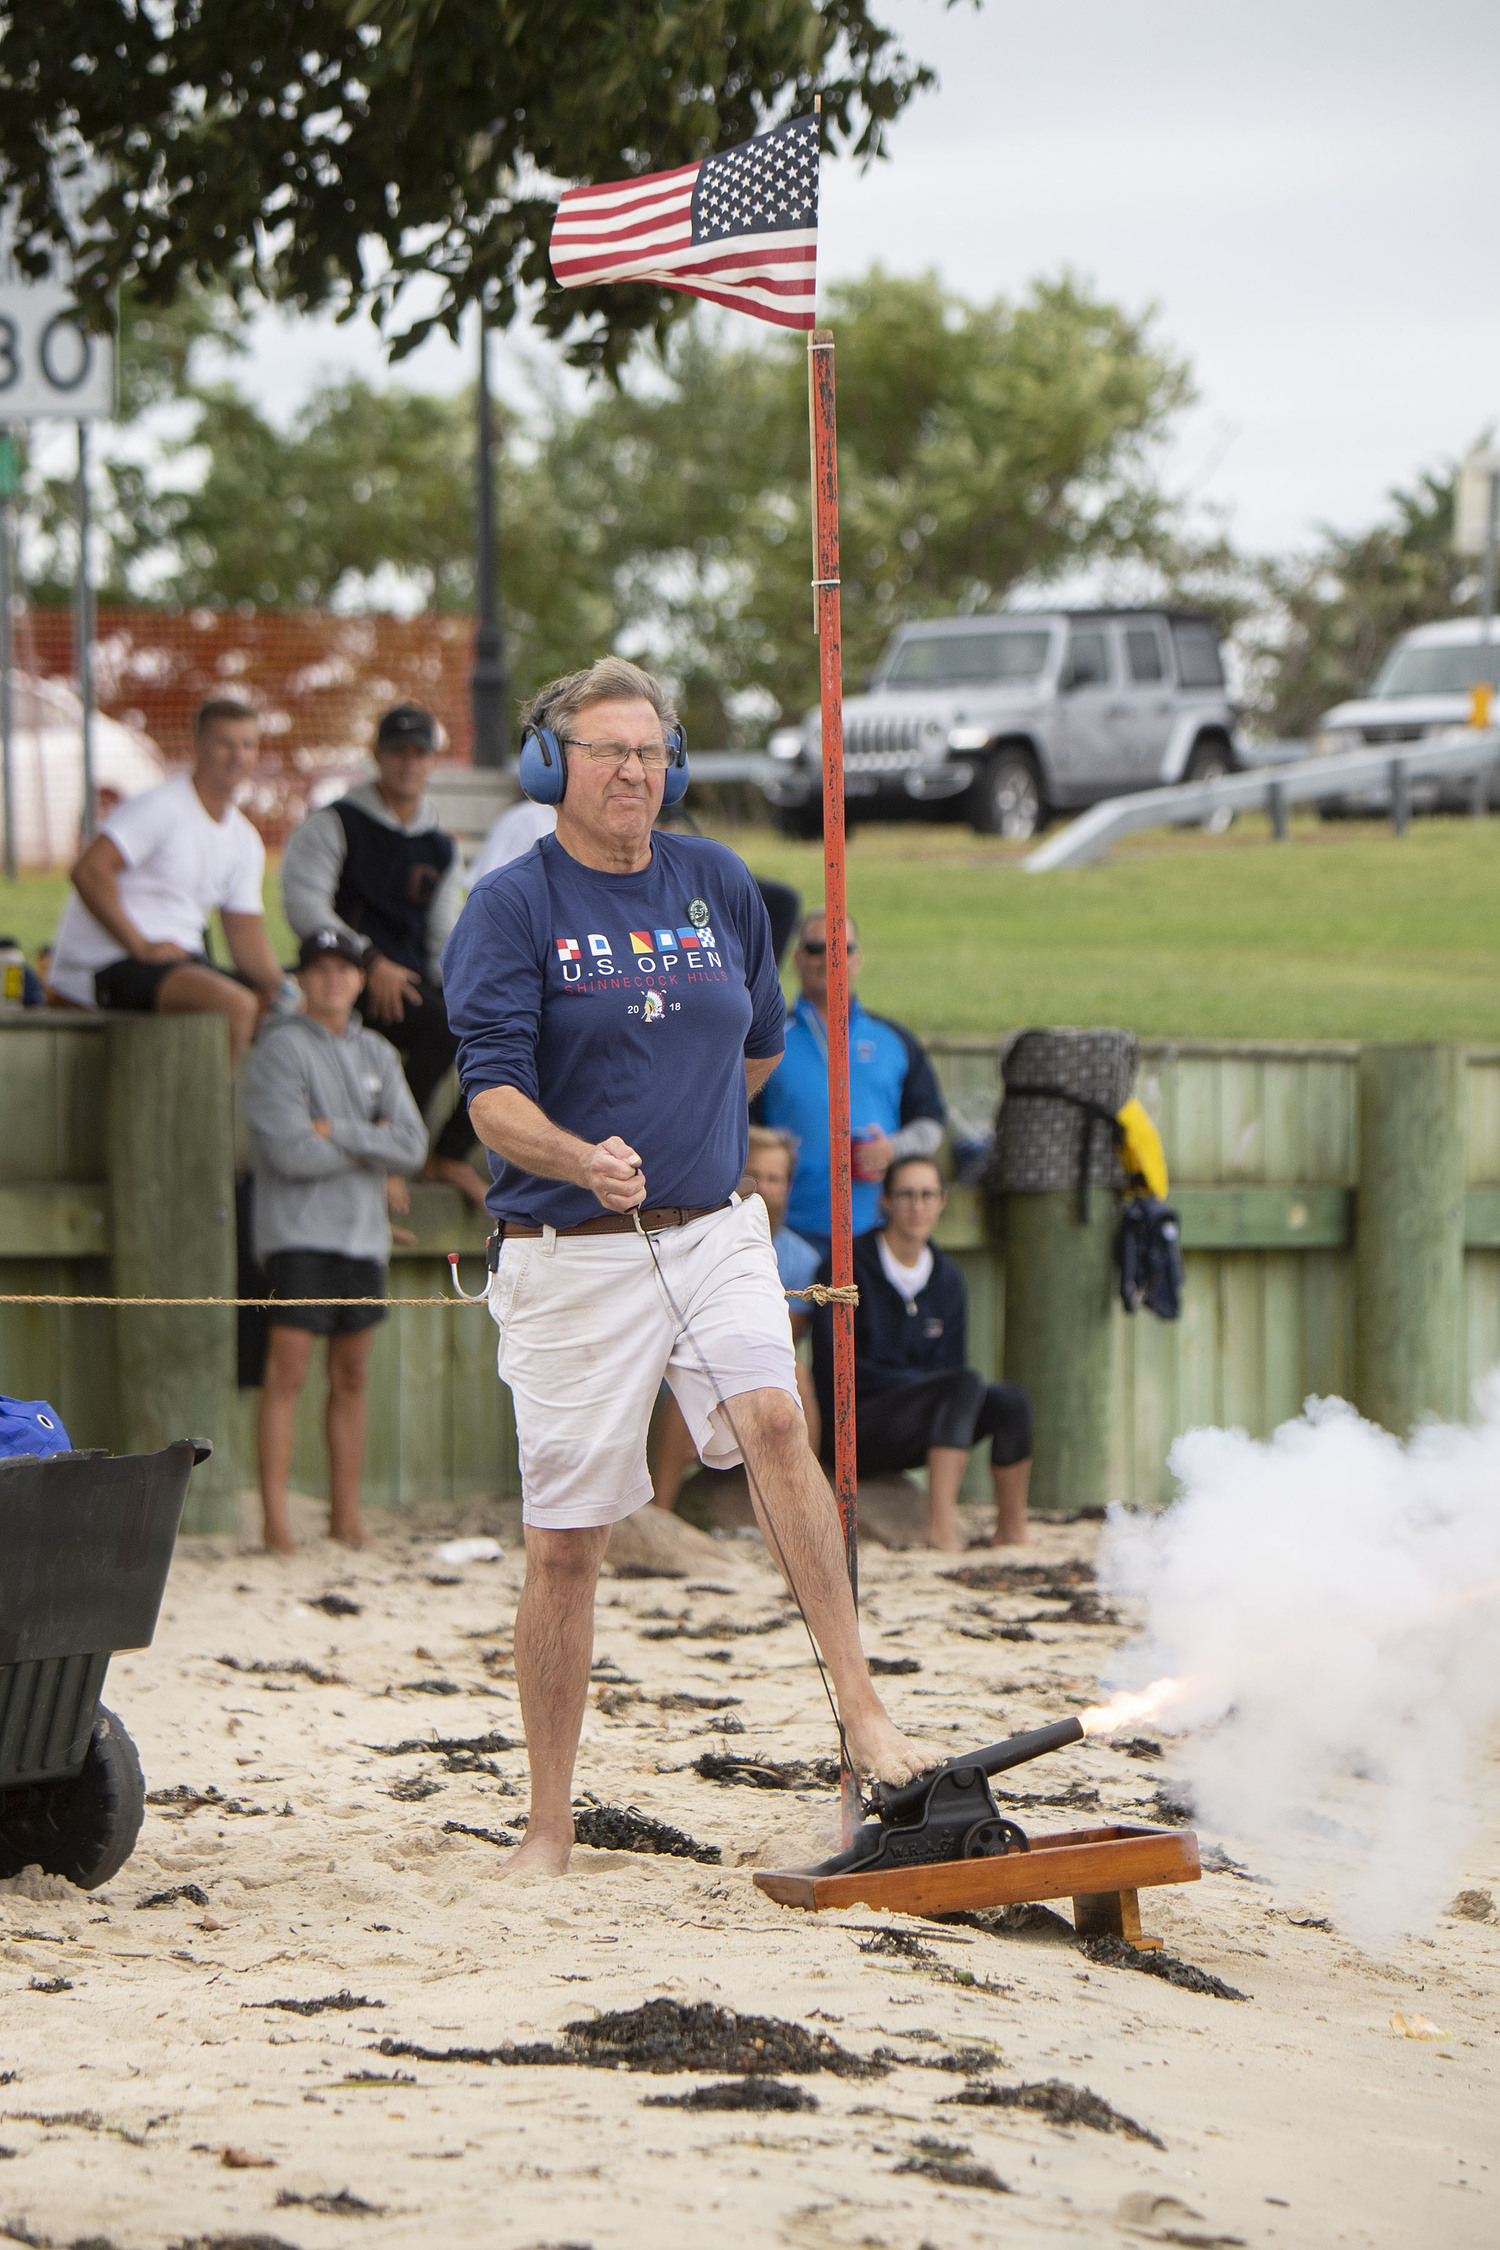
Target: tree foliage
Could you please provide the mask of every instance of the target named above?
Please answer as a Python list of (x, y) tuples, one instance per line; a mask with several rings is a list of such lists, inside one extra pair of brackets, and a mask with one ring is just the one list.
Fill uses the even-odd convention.
[(1397, 636), (1419, 625), (1456, 615), (1474, 599), (1473, 564), (1452, 551), (1457, 469), (1423, 471), (1412, 488), (1391, 490), (1389, 517), (1365, 532), (1345, 534), (1326, 528), (1312, 553), (1263, 566), (1269, 614), (1252, 640), (1251, 656), (1263, 680), (1258, 713), (1272, 732), (1290, 738), (1308, 735), (1322, 713), (1340, 701), (1362, 694)]
[[(1037, 284), (1022, 303), (970, 307), (930, 278), (895, 280), (878, 272), (829, 293), (837, 349), (842, 593), (846, 674), (865, 671), (902, 619), (990, 606), (1021, 581), (1037, 585), (1085, 563), (1166, 551), (1172, 513), (1154, 476), (1153, 447), (1190, 394), (1186, 368), (1152, 339), (1148, 324), (1096, 299), (1070, 279)], [(547, 456), (558, 490), (636, 633), (686, 682), (787, 713), (813, 695), (805, 355), (797, 345), (725, 342), (722, 330), (700, 319), (672, 339), (664, 381), (642, 382), (601, 399), (555, 438)]]
[(581, 362), (617, 369), (640, 330), (666, 331), (684, 299), (645, 285), (563, 293), (552, 283), (545, 250), (560, 183), (619, 179), (695, 161), (782, 118), (807, 112), (818, 90), (832, 142), (878, 154), (883, 127), (929, 78), (856, 0), (396, 0), (51, 0), (0, 14), (0, 192), (15, 196), (20, 263), (39, 273), (62, 242), (76, 245), (83, 293), (103, 319), (111, 290), (133, 280), (147, 304), (168, 305), (188, 283), (276, 295), (302, 309), (370, 307), (386, 323), (414, 277), (436, 277), (441, 301), (408, 321), (397, 346), (414, 344), (437, 319), (453, 330), (465, 305), (482, 300), (494, 321), (509, 323), (521, 289), (543, 289), (537, 321)]

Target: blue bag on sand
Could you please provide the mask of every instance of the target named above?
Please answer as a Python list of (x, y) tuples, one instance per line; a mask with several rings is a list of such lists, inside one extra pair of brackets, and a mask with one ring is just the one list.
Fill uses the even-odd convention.
[(0, 1395), (0, 1457), (45, 1456), (73, 1450), (68, 1434), (55, 1410), (44, 1400), (24, 1401)]

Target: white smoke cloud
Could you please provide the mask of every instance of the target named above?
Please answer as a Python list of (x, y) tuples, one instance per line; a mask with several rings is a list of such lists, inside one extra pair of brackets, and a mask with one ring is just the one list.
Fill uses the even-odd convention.
[(1475, 1426), (1428, 1425), (1404, 1445), (1338, 1401), (1315, 1401), (1264, 1443), (1237, 1432), (1198, 1429), (1177, 1440), (1169, 1461), (1182, 1495), (1160, 1516), (1113, 1514), (1106, 1532), (1100, 1575), (1113, 1590), (1145, 1601), (1146, 1634), (1118, 1659), (1108, 1685), (1134, 1688), (1171, 1673), (1189, 1686), (1158, 1724), (1191, 1730), (1182, 1755), (1204, 1825), (1244, 1840), (1260, 1874), (1328, 1895), (1342, 1927), (1368, 1944), (1427, 1929), (1449, 1897), (1472, 1821), (1491, 1729), (1500, 1713), (1500, 1372), (1480, 1388)]

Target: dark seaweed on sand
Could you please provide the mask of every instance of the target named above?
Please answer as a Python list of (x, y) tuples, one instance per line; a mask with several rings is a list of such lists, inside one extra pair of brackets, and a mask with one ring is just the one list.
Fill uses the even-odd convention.
[(441, 1833), (467, 1835), (497, 1846), (515, 1846), (521, 1840), (515, 1836), (456, 1821), (447, 1821), (442, 1824)]
[(820, 2107), (818, 2097), (803, 2087), (785, 2084), (777, 2079), (751, 2078), (719, 2081), (697, 2087), (684, 2094), (643, 2097), (642, 2106), (672, 2107), (693, 2111), (755, 2111), (798, 2112), (817, 2111)]
[(738, 1621), (721, 1616), (697, 1626), (686, 1620), (678, 1620), (665, 1624), (641, 1627), (641, 1638), (650, 1641), (664, 1641), (673, 1639), (708, 1640), (764, 1635), (796, 1621), (794, 1616), (775, 1616), (753, 1621)]
[(335, 2194), (317, 2193), (306, 2196), (289, 2189), (279, 2190), (276, 2200), (278, 2207), (305, 2207), (324, 2215), (343, 2217), (384, 2215), (385, 2207), (369, 2203), (345, 2187)]
[(754, 2076), (804, 2075), (824, 2071), (843, 2078), (883, 2077), (890, 2064), (879, 2057), (865, 2058), (844, 2049), (826, 2035), (769, 2017), (741, 2015), (706, 2002), (689, 2005), (658, 1997), (636, 2008), (573, 2021), (564, 2028), (563, 2043), (432, 2049), (386, 2036), (377, 2046), (381, 2056), (425, 2061), (512, 2066), (575, 2066), (668, 2073), (736, 2073)]
[(291, 1675), (305, 1678), (317, 1685), (348, 1685), (343, 1676), (299, 1658), (281, 1660), (245, 1659), (224, 1655), (216, 1660), (222, 1666), (243, 1674), (260, 1675)]
[(612, 2011), (566, 2025), (567, 2035), (584, 2049), (587, 2061), (607, 2067), (622, 2062), (632, 2069), (655, 2071), (731, 2071), (758, 2074), (830, 2072), (841, 2077), (859, 2078), (882, 2075), (884, 2068), (844, 2049), (826, 2034), (809, 2032), (799, 2025), (764, 2016), (742, 2015), (707, 2002), (685, 2004), (658, 1997), (632, 2010)]
[(335, 1591), (330, 1591), (310, 1601), (307, 1606), (318, 1609), (330, 1617), (352, 1617), (362, 1614), (362, 1606), (348, 1597)]
[(888, 1657), (872, 1656), (867, 1659), (867, 1667), (872, 1676), (901, 1676), (919, 1673), (923, 1669), (920, 1660), (912, 1656)]
[(408, 1776), (397, 1780), (384, 1794), (399, 1802), (420, 1802), (441, 1791), (444, 1784), (432, 1778), (420, 1776)]
[(702, 1778), (721, 1783), (777, 1790), (794, 1790), (837, 1787), (839, 1780), (839, 1767), (836, 1760), (784, 1761), (718, 1752), (704, 1752), (692, 1763), (692, 1770)]
[(991, 2167), (976, 2159), (967, 2147), (924, 2137), (915, 2143), (911, 2154), (894, 2168), (895, 2172), (914, 2174), (931, 2179), (941, 2184), (1004, 2193), (1013, 2192)]
[(954, 2098), (959, 2105), (1016, 2108), (1040, 2113), (1057, 2125), (1081, 2125), (1097, 2131), (1119, 2133), (1163, 2150), (1165, 2144), (1154, 2133), (1118, 2111), (1088, 2088), (1078, 2088), (1058, 2080), (1001, 2086), (992, 2083), (970, 2085)]
[(172, 1888), (148, 1895), (137, 1902), (137, 1910), (169, 1907), (181, 1903), (189, 1904), (205, 1909), (209, 1903), (208, 1895), (202, 1887), (193, 1883), (185, 1883)]
[(1081, 1950), (1090, 1960), (1102, 1965), (1127, 1969), (1157, 1977), (1187, 1991), (1234, 2001), (1245, 2001), (1251, 1997), (1206, 1972), (1164, 1951), (1140, 1952), (1126, 1940), (1113, 1936), (1088, 1937), (1081, 1941)]
[(574, 1808), (575, 1840), (591, 1848), (681, 1857), (705, 1864), (721, 1864), (721, 1847), (704, 1845), (678, 1829), (644, 1814), (633, 1806), (622, 1808), (596, 1803)]
[(520, 1741), (495, 1731), (471, 1738), (407, 1738), (395, 1744), (373, 1744), (364, 1746), (379, 1754), (389, 1756), (402, 1756), (423, 1753), (463, 1754), (489, 1754), (525, 1747)]
[(324, 2012), (345, 2012), (384, 2008), (385, 2002), (354, 1995), (344, 1988), (339, 1993), (311, 1999), (277, 1998), (259, 2003), (242, 2003), (244, 2008), (289, 2012), (306, 2018)]
[(994, 1562), (962, 1565), (940, 1575), (948, 1582), (979, 1590), (998, 1590), (1039, 1595), (1044, 1587), (1055, 1586), (1066, 1590), (1056, 1598), (1070, 1598), (1074, 1589), (1093, 1585), (1097, 1577), (1094, 1567), (1082, 1559), (1071, 1559), (1057, 1564), (1014, 1564)]

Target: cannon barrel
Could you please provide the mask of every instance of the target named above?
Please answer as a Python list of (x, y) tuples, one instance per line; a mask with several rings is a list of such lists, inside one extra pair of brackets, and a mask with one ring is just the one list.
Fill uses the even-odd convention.
[(1084, 1728), (1075, 1716), (1019, 1734), (983, 1749), (965, 1754), (894, 1790), (882, 1784), (877, 1793), (881, 1818), (889, 1824), (918, 1816), (932, 1784), (943, 1775), (979, 1770), (989, 1777), (1086, 1738)]

